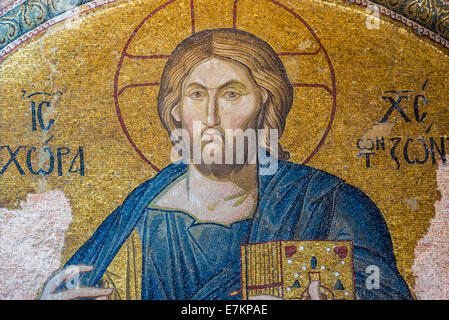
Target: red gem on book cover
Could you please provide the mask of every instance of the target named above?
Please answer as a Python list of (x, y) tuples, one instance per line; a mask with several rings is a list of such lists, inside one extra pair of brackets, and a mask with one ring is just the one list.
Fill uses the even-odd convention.
[(334, 253), (338, 255), (340, 258), (344, 259), (347, 255), (347, 247), (345, 246), (338, 246), (334, 248)]
[(288, 258), (294, 255), (297, 251), (297, 250), (296, 246), (286, 246), (285, 249), (285, 256)]

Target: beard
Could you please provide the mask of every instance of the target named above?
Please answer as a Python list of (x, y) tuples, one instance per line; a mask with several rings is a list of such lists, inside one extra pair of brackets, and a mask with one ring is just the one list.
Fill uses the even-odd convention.
[[(221, 179), (239, 173), (254, 157), (254, 153), (257, 149), (257, 133), (256, 135), (256, 143), (250, 146), (249, 139), (238, 139), (234, 134), (226, 138), (225, 131), (219, 126), (211, 128), (205, 128), (201, 133), (200, 145), (201, 155), (199, 161), (192, 161), (193, 165), (205, 176), (217, 179)], [(232, 153), (227, 149), (232, 148)], [(190, 150), (194, 150), (192, 144)]]

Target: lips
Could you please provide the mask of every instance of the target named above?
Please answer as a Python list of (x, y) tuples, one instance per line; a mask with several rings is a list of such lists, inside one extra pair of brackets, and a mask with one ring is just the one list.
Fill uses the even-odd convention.
[(223, 139), (223, 136), (220, 130), (216, 129), (206, 129), (202, 134), (202, 140), (205, 141), (211, 141), (215, 140), (217, 136)]

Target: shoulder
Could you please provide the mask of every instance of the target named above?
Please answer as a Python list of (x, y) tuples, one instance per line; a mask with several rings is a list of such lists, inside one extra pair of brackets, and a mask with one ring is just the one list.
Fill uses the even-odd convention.
[(352, 208), (355, 204), (359, 209), (376, 207), (369, 197), (362, 191), (358, 188), (348, 183), (341, 178), (325, 171), (308, 166), (285, 161), (280, 161), (279, 168), (279, 175), (288, 175), (291, 179), (295, 177), (306, 177), (308, 180), (306, 195), (311, 203), (327, 196), (331, 196), (342, 205), (350, 205)]
[(330, 204), (332, 213), (334, 220), (339, 220), (338, 223), (344, 224), (352, 229), (352, 233), (366, 236), (367, 239), (373, 240), (377, 237), (384, 238), (389, 234), (385, 219), (375, 203), (360, 189), (346, 182), (342, 179), (330, 173), (314, 168), (289, 162), (282, 162), (279, 166), (280, 171), (291, 176), (300, 175), (307, 175), (307, 188), (303, 188), (305, 207), (313, 208), (323, 202)]
[(312, 201), (324, 196), (338, 188), (339, 188), (346, 184), (344, 180), (334, 175), (319, 169), (314, 168), (309, 166), (286, 161), (279, 161), (279, 167), (276, 175), (280, 177), (273, 177), (278, 180), (306, 180), (307, 182), (306, 196)]
[(150, 201), (155, 197), (169, 184), (178, 177), (183, 174), (186, 170), (186, 166), (181, 163), (172, 163), (160, 171), (153, 177), (145, 181), (136, 187), (125, 199), (124, 204), (131, 201), (145, 197)]
[(355, 245), (374, 252), (382, 252), (382, 254), (387, 261), (393, 261), (394, 259), (392, 248), (391, 236), (385, 219), (378, 207), (362, 190), (329, 173), (313, 168), (306, 197), (309, 207), (312, 209), (324, 202), (331, 208), (327, 211), (332, 213), (332, 228), (330, 237), (339, 240), (352, 239)]

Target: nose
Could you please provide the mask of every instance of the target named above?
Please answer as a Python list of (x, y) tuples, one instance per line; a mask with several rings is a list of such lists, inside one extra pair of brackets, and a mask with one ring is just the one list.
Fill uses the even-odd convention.
[(205, 124), (209, 127), (214, 127), (219, 124), (220, 124), (220, 117), (218, 107), (217, 99), (214, 95), (210, 95), (210, 97), (208, 101), (207, 112), (206, 118), (206, 122)]

